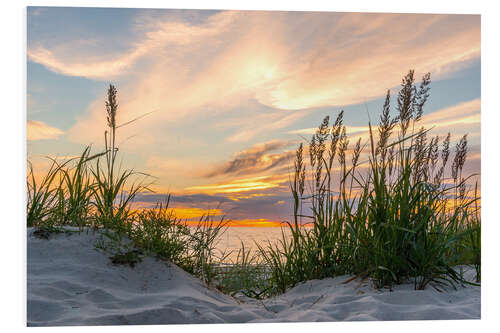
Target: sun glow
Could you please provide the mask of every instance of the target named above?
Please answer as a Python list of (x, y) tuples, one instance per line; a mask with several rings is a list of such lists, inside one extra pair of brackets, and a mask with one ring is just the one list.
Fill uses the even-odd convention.
[(264, 176), (252, 178), (244, 179), (240, 179), (220, 184), (204, 185), (196, 186), (185, 188), (186, 191), (200, 191), (203, 193), (211, 194), (218, 193), (234, 193), (268, 189), (279, 187), (280, 180), (273, 179), (272, 177)]
[(279, 227), (283, 225), (283, 223), (279, 221), (274, 221), (262, 218), (258, 219), (249, 219), (235, 220), (231, 220), (228, 222), (228, 226), (233, 227)]

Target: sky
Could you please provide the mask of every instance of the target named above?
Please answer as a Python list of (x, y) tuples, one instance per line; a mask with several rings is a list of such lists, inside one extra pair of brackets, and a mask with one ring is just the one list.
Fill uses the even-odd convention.
[(237, 226), (275, 226), (279, 221), (289, 220), (292, 213), (288, 181), (295, 151), (299, 143), (310, 137), (326, 115), (334, 119), (341, 109), (352, 143), (359, 137), (366, 140), (368, 121), (377, 122), (387, 90), (391, 90), (393, 107), (402, 77), (412, 68), (418, 78), (427, 72), (431, 73), (431, 96), (425, 108), (422, 124), (433, 128), (431, 134), (443, 137), (450, 131), (454, 142), (467, 132), (469, 141), (469, 154), (465, 168), (466, 173), (480, 172), (481, 46), (480, 15), (381, 14), (320, 12), (234, 11), (29, 7), (27, 18), (27, 152), (36, 172), (42, 174), (49, 164), (46, 156), (62, 158), (76, 156), (90, 143), (95, 152), (102, 150), (106, 120), (104, 101), (109, 83), (118, 88), (118, 125), (146, 114), (146, 117), (118, 130), (119, 156), (125, 166), (154, 176), (153, 193), (142, 193), (137, 198), (137, 205), (150, 207), (170, 193), (177, 213), (185, 218), (197, 219), (209, 209), (216, 215), (226, 215)]

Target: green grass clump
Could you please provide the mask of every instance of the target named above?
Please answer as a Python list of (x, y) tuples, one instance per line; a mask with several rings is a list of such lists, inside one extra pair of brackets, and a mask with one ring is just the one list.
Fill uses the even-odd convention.
[(258, 252), (246, 248), (242, 242), (235, 261), (218, 268), (217, 284), (216, 287), (222, 291), (233, 296), (238, 294), (242, 294), (250, 298), (261, 299), (266, 297), (271, 294), (272, 287), (269, 283), (267, 266), (263, 264)]
[(133, 241), (142, 249), (163, 259), (178, 263), (183, 261), (188, 242), (189, 229), (182, 221), (178, 219), (168, 207), (170, 200), (170, 196), (168, 196), (166, 202), (157, 204), (156, 208), (142, 210), (137, 215), (134, 223), (129, 225), (127, 235)]
[(28, 160), (29, 168), (27, 179), (27, 227), (34, 227), (38, 226), (50, 216), (51, 216), (57, 199), (59, 199), (58, 192), (59, 187), (57, 187), (55, 182), (62, 166), (53, 161), (48, 171), (39, 184), (37, 184), (32, 165)]
[[(38, 184), (30, 162), (27, 180), (27, 227), (39, 227), (50, 225), (69, 225), (82, 227), (89, 226), (97, 228), (102, 227), (117, 230), (124, 227), (133, 214), (131, 210), (131, 204), (138, 192), (148, 190), (144, 178), (148, 176), (131, 170), (121, 170), (116, 164), (118, 148), (115, 143), (116, 137), (116, 129), (120, 127), (116, 125), (116, 114), (118, 106), (116, 100), (117, 92), (114, 86), (110, 85), (106, 105), (108, 128), (105, 132), (105, 151), (91, 156), (91, 147), (86, 147), (80, 157), (76, 159), (70, 159), (61, 163), (53, 159), (49, 170)], [(103, 168), (101, 158), (106, 160)], [(142, 175), (142, 179), (137, 178)]]
[(140, 249), (163, 260), (167, 260), (176, 264), (185, 270), (199, 277), (208, 284), (212, 284), (217, 273), (216, 266), (226, 258), (228, 254), (220, 253), (216, 248), (219, 237), (225, 230), (227, 223), (223, 218), (219, 221), (215, 221), (209, 213), (201, 217), (196, 226), (188, 226), (186, 222), (176, 217), (173, 211), (169, 209), (170, 197), (169, 195), (164, 203), (157, 204), (155, 208), (144, 209), (138, 213), (123, 226), (124, 234)]
[[(468, 178), (461, 176), (467, 153), (467, 138), (466, 134), (457, 144), (451, 168), (451, 178), (444, 178), (450, 155), (450, 134), (440, 143), (440, 137), (428, 137), (429, 130), (419, 126), (425, 104), (429, 96), (430, 75), (426, 74), (417, 88), (415, 83), (414, 72), (410, 71), (404, 78), (397, 99), (397, 115), (391, 118), (389, 90), (386, 97), (376, 136), (370, 123), (368, 142), (362, 143), (360, 138), (350, 150), (341, 111), (330, 129), (329, 116), (325, 118), (308, 145), (309, 169), (304, 159), (304, 145), (300, 145), (296, 153), (294, 173), (290, 186), (294, 201), (294, 221), (287, 224), (292, 236), (289, 240), (284, 234), (279, 244), (260, 248), (260, 252), (271, 269), (271, 278), (277, 292), (282, 292), (300, 282), (345, 274), (353, 274), (363, 277), (371, 277), (376, 287), (393, 286), (413, 279), (416, 289), (424, 289), (429, 283), (454, 285), (466, 282), (454, 266), (471, 262), (480, 273), (480, 222), (477, 191), (471, 195), (467, 185)], [(367, 160), (361, 161), (362, 154), (368, 149)], [(307, 208), (311, 214), (303, 213)]]
[(130, 251), (122, 252), (118, 252), (111, 256), (110, 257), (112, 263), (116, 265), (128, 265), (132, 268), (134, 268), (136, 264), (141, 262), (142, 260), (141, 256), (139, 255), (143, 254), (138, 250), (128, 250)]

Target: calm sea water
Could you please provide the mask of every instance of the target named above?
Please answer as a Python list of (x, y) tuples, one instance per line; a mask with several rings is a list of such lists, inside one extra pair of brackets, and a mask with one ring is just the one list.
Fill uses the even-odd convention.
[[(239, 248), (240, 250), (242, 241), (246, 250), (250, 248), (252, 252), (258, 249), (255, 244), (256, 242), (264, 246), (268, 242), (275, 243), (282, 238), (281, 228), (277, 227), (229, 227), (223, 235), (218, 240), (217, 249), (221, 251), (232, 252), (228, 259), (235, 261), (237, 257)], [(288, 238), (290, 234), (287, 228), (284, 228), (285, 234)]]

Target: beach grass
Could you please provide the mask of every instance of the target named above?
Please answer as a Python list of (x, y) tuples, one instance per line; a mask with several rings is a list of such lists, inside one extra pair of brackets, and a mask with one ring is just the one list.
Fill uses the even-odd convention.
[[(439, 149), (440, 137), (429, 138), (430, 130), (418, 126), (429, 94), (430, 75), (426, 73), (418, 87), (415, 83), (414, 72), (410, 71), (403, 79), (397, 98), (397, 114), (391, 118), (390, 105), (390, 92), (388, 91), (377, 129), (369, 123), (369, 141), (364, 144), (359, 139), (350, 150), (342, 111), (329, 128), (329, 117), (325, 118), (308, 144), (309, 163), (306, 167), (303, 144), (297, 149), (293, 179), (290, 186), (294, 201), (294, 222), (287, 225), (292, 234), (290, 241), (284, 236), (278, 244), (260, 247), (262, 255), (272, 270), (272, 279), (277, 291), (282, 292), (300, 282), (345, 274), (371, 278), (377, 288), (391, 286), (413, 280), (416, 289), (423, 289), (430, 284), (436, 286), (468, 283), (454, 268), (458, 264), (473, 263), (477, 273), (477, 283), (480, 279), (480, 221), (477, 186), (473, 192), (466, 182), (473, 176), (463, 177), (462, 172), (467, 154), (467, 135), (463, 136), (455, 148), (455, 156), (450, 168), (451, 177), (445, 178), (450, 156), (450, 134), (443, 140)], [(367, 160), (360, 160), (364, 149), (368, 150)], [(337, 188), (333, 188), (334, 176), (338, 177)], [(305, 206), (311, 214), (302, 214)], [(303, 228), (302, 224), (310, 224), (312, 228)]]
[[(80, 157), (62, 162), (53, 159), (49, 171), (38, 182), (30, 163), (27, 180), (27, 226), (34, 227), (44, 235), (56, 232), (65, 225), (105, 230), (97, 247), (110, 253), (113, 262), (134, 265), (139, 262), (142, 254), (172, 262), (203, 280), (207, 284), (232, 295), (239, 293), (255, 298), (263, 298), (282, 293), (301, 282), (348, 274), (373, 281), (375, 287), (380, 288), (411, 281), (416, 289), (480, 282), (481, 258), (481, 233), (480, 200), (478, 188), (470, 185), (476, 175), (463, 176), (462, 172), (467, 156), (467, 136), (462, 137), (453, 150), (450, 146), (450, 134), (444, 138), (430, 136), (432, 130), (420, 126), (424, 106), (429, 96), (430, 74), (425, 75), (417, 87), (414, 72), (410, 71), (403, 79), (397, 98), (396, 113), (392, 117), (390, 92), (388, 90), (378, 126), (369, 125), (369, 138), (365, 143), (360, 139), (351, 146), (343, 120), (343, 111), (338, 115), (331, 126), (329, 117), (325, 118), (311, 139), (298, 147), (290, 180), (290, 190), (293, 201), (293, 219), (283, 227), (281, 239), (277, 242), (259, 243), (254, 253), (242, 245), (235, 262), (226, 266), (229, 254), (217, 250), (217, 242), (229, 225), (225, 218), (216, 219), (209, 211), (193, 226), (178, 218), (169, 207), (170, 195), (153, 208), (134, 210), (132, 204), (137, 194), (149, 190), (151, 175), (121, 168), (117, 162), (116, 132), (122, 125), (115, 124), (118, 108), (116, 88), (110, 84), (106, 102), (107, 129), (104, 134), (105, 150), (91, 155), (91, 147), (86, 147)], [(476, 281), (466, 281), (457, 269), (457, 265), (472, 265), (476, 271)]]
[(270, 285), (269, 272), (268, 266), (264, 262), (261, 257), (259, 251), (253, 251), (247, 247), (241, 241), (241, 246), (237, 253), (235, 260), (226, 265), (217, 267), (218, 272), (217, 277), (217, 288), (222, 291), (233, 296), (240, 294), (251, 298), (262, 299), (270, 295), (273, 286)]

